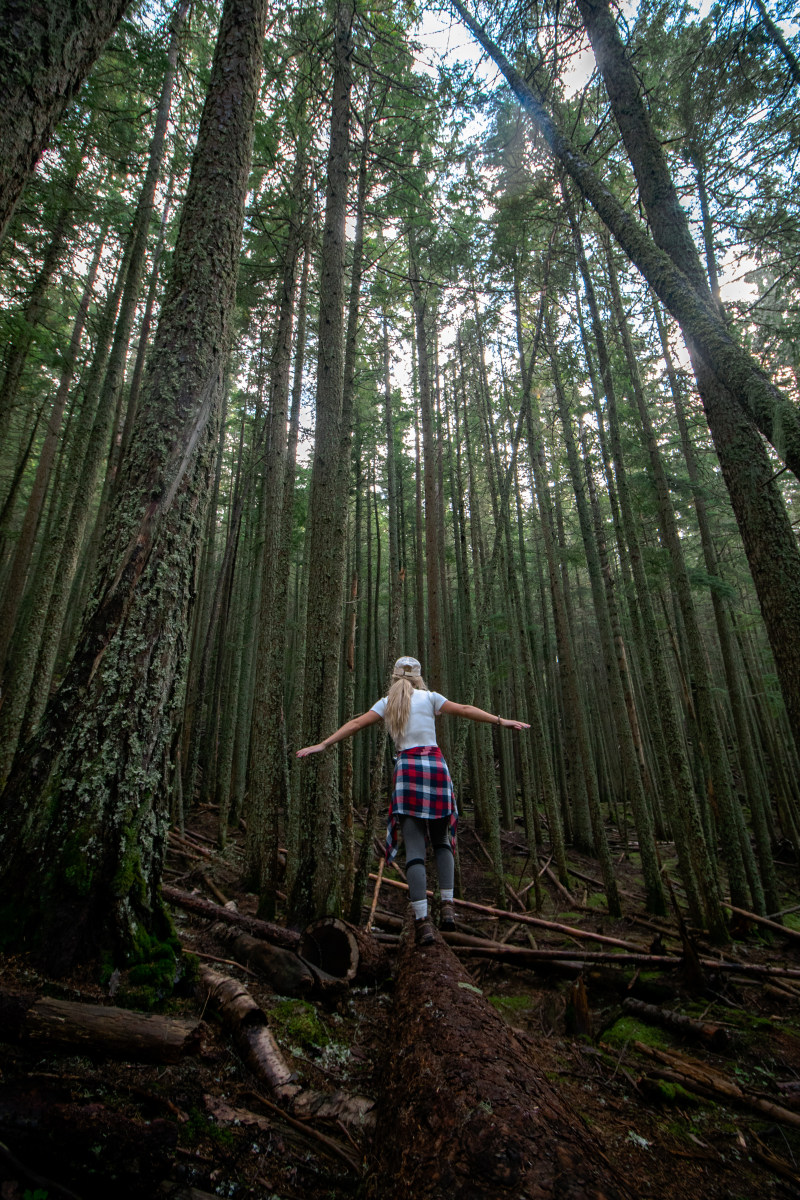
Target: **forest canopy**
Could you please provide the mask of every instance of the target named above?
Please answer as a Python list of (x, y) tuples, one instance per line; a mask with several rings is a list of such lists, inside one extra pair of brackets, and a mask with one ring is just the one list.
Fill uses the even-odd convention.
[(364, 0), (282, 6), (269, 0), (79, 5), (47, 0), (45, 29), (0, 3), (0, 102), (6, 139), (0, 169), (0, 785), (0, 944), (32, 949), (57, 970), (103, 955), (124, 963), (172, 959), (177, 947), (160, 892), (167, 837), (197, 804), (215, 805), (219, 845), (244, 822), (247, 878), (267, 919), (282, 909), (294, 927), (330, 912), (360, 916), (391, 754), (382, 728), (301, 763), (293, 754), (384, 696), (395, 657), (412, 653), (437, 692), (529, 722), (524, 738), (487, 725), (441, 724), (459, 803), (486, 844), (499, 901), (505, 896), (502, 831), (518, 826), (565, 884), (567, 845), (596, 857), (610, 913), (620, 911), (610, 840), (637, 846), (648, 909), (663, 914), (668, 901), (660, 847), (671, 844), (690, 919), (724, 940), (727, 903), (764, 916), (783, 908), (774, 860), (800, 849), (800, 238), (798, 29), (785, 3), (609, 5), (606, 0), (439, 6)]

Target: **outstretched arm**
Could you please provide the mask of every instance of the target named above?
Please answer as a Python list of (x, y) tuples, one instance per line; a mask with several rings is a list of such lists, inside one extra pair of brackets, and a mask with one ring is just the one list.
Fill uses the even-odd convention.
[(483, 722), (497, 724), (502, 727), (520, 730), (530, 728), (529, 724), (518, 720), (503, 718), (472, 705), (464, 705), (448, 700), (442, 705), (440, 712), (465, 718), (478, 722)]
[(376, 723), (383, 719), (378, 713), (371, 709), (363, 714), (350, 720), (320, 743), (302, 748), (296, 752), (296, 756), (300, 758), (322, 751), (332, 745), (341, 741), (365, 727)]

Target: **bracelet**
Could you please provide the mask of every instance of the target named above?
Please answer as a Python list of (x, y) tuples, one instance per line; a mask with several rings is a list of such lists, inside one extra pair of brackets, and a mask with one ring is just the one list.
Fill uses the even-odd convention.
[(497, 720), (498, 726), (501, 726), (501, 718), (499, 714), (497, 716)]

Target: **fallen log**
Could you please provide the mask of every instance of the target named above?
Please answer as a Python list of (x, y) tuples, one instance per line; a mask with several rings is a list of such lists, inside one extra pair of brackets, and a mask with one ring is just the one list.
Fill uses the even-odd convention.
[(392, 1035), (380, 1101), (368, 1195), (383, 1200), (410, 1200), (423, 1195), (427, 1200), (480, 1200), (524, 1200), (557, 1196), (566, 1200), (610, 1200), (631, 1195), (574, 1113), (568, 1109), (549, 1082), (538, 1075), (526, 1045), (484, 998), (439, 936), (426, 948), (416, 947), (410, 934), (401, 946)]
[(314, 988), (315, 978), (308, 966), (294, 953), (264, 940), (255, 938), (241, 930), (220, 922), (211, 927), (210, 934), (225, 945), (238, 963), (260, 973), (278, 993), (295, 996), (306, 994)]
[(256, 1076), (267, 1084), (276, 1099), (290, 1112), (299, 1116), (317, 1116), (340, 1121), (362, 1128), (371, 1128), (374, 1123), (374, 1101), (370, 1098), (342, 1092), (323, 1094), (303, 1089), (287, 1064), (277, 1043), (269, 1028), (267, 1016), (251, 997), (244, 985), (207, 967), (200, 967), (201, 986), (217, 1006), (247, 1065)]
[(204, 989), (217, 1006), (225, 1023), (231, 1031), (247, 1065), (270, 1089), (279, 1100), (289, 1102), (301, 1089), (283, 1058), (282, 1054), (269, 1028), (266, 1015), (253, 999), (244, 985), (207, 967), (200, 966), (199, 977)]
[(19, 1040), (71, 1048), (81, 1053), (134, 1061), (173, 1063), (200, 1048), (202, 1022), (137, 1012), (121, 1008), (60, 1000), (28, 993), (24, 994), (2, 991), (0, 995), (0, 1036), (5, 1040)]
[(215, 904), (193, 893), (188, 893), (169, 885), (162, 884), (162, 896), (168, 902), (205, 918), (238, 926), (256, 937), (260, 937), (286, 949), (296, 950), (301, 939), (298, 933), (271, 922), (264, 921)]
[(361, 982), (371, 982), (387, 976), (389, 964), (385, 951), (370, 933), (334, 917), (325, 917), (310, 924), (302, 934), (299, 953), (308, 963), (329, 975), (348, 984), (357, 979)]
[[(549, 950), (502, 944), (457, 932), (444, 934), (444, 938), (458, 952), (465, 955), (533, 966), (550, 962), (567, 961), (581, 964), (633, 965), (670, 970), (682, 967), (685, 961), (682, 956), (639, 953), (584, 951), (578, 948), (571, 950)], [(746, 964), (728, 959), (723, 960), (703, 958), (698, 961), (705, 972), (714, 971), (757, 978), (800, 979), (800, 969), (757, 964)]]
[(760, 1113), (771, 1119), (800, 1129), (800, 1114), (788, 1110), (767, 1098), (747, 1093), (730, 1077), (706, 1064), (669, 1051), (656, 1049), (634, 1040), (633, 1046), (645, 1056), (663, 1065), (651, 1072), (671, 1082), (679, 1083), (686, 1089), (715, 1100)]
[(623, 1010), (630, 1014), (705, 1043), (718, 1052), (728, 1049), (732, 1040), (729, 1031), (719, 1024), (696, 1020), (685, 1015), (629, 997), (623, 1003)]
[(729, 908), (732, 913), (747, 921), (768, 929), (784, 937), (795, 940), (800, 940), (800, 931), (794, 929), (788, 926), (780, 924), (773, 920), (758, 915), (727, 903), (725, 907)]

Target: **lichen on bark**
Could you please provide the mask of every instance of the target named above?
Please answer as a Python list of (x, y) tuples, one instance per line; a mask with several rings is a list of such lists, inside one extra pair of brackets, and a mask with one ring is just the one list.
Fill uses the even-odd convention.
[(0, 802), (0, 939), (6, 947), (32, 947), (52, 970), (67, 970), (77, 961), (95, 957), (151, 965), (162, 987), (174, 967), (174, 935), (160, 898), (160, 878), (166, 843), (173, 734), (182, 708), (188, 637), (187, 619), (230, 334), (266, 14), (266, 0), (226, 0), (175, 253), (130, 452), (121, 467), (116, 504), (110, 515), (95, 593), (73, 658), (32, 740), (19, 752)]

